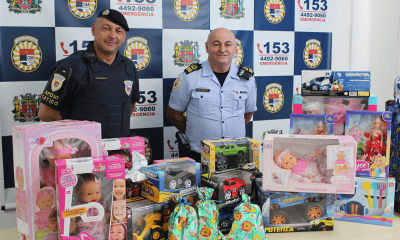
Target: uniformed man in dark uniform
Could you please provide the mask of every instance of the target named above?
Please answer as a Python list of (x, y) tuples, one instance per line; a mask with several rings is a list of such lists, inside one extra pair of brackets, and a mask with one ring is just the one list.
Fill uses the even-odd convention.
[(108, 9), (101, 12), (92, 26), (92, 34), (95, 40), (88, 44), (87, 50), (78, 52), (56, 63), (51, 72), (51, 78), (47, 84), (42, 95), (42, 102), (39, 112), (39, 118), (44, 121), (53, 121), (67, 119), (96, 121), (102, 124), (102, 138), (126, 137), (130, 135), (130, 117), (136, 102), (140, 99), (137, 71), (132, 61), (119, 53), (118, 49), (125, 40), (129, 27), (123, 15), (116, 10)]

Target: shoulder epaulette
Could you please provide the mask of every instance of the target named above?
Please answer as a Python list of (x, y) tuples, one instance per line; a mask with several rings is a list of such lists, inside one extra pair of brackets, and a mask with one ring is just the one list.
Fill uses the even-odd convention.
[(88, 51), (85, 51), (84, 56), (88, 62), (92, 62), (96, 60), (97, 60), (97, 56), (93, 53)]
[(238, 77), (243, 77), (244, 79), (249, 80), (254, 74), (253, 70), (249, 68), (245, 67), (241, 65), (237, 68), (239, 68), (238, 73), (236, 73), (240, 76)]
[(203, 66), (199, 63), (195, 63), (197, 64), (194, 64), (188, 67), (183, 71), (187, 74), (188, 74), (194, 71), (200, 70), (202, 67)]

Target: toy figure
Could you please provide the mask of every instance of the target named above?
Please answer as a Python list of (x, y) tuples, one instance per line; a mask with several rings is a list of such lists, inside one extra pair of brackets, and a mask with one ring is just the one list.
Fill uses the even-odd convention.
[(283, 184), (280, 177), (277, 176), (276, 173), (272, 173), (273, 181), (278, 184), (282, 185)]
[(320, 105), (318, 101), (308, 101), (307, 103), (306, 101), (303, 107), (303, 114), (312, 114), (317, 115), (315, 114), (320, 114)]
[(61, 139), (59, 140), (55, 140), (52, 147), (43, 149), (47, 158), (48, 163), (48, 167), (42, 168), (40, 168), (41, 184), (42, 187), (52, 187), (56, 190), (55, 175), (55, 161), (61, 159), (71, 159), (73, 154), (74, 154), (78, 151), (77, 148), (73, 148), (67, 141)]
[[(77, 217), (71, 218), (70, 235), (78, 234), (81, 232), (86, 232), (94, 239), (102, 240), (106, 239), (108, 222), (107, 220), (108, 218), (109, 212), (107, 209), (105, 201), (101, 197), (101, 180), (94, 175), (90, 173), (86, 174), (82, 174), (78, 176), (78, 182), (76, 186), (76, 194), (79, 198), (78, 202), (73, 206), (84, 205), (91, 202), (96, 202), (102, 205), (104, 209), (105, 213), (104, 217), (98, 221), (84, 222), (81, 217)], [(99, 214), (98, 210), (95, 208), (89, 208), (86, 213), (89, 216), (95, 216)]]
[(126, 214), (126, 201), (115, 201), (117, 202), (113, 202), (112, 217), (112, 223), (118, 223), (125, 222), (127, 221)]
[(278, 152), (274, 159), (275, 164), (279, 167), (283, 169), (291, 170), (291, 177), (299, 182), (312, 183), (329, 183), (330, 178), (332, 175), (332, 171), (327, 169), (325, 165), (321, 164), (317, 159), (318, 156), (322, 155), (322, 153), (318, 151), (316, 152), (305, 160), (297, 159), (294, 155), (289, 152), (289, 148)]
[(37, 192), (36, 199), (36, 205), (40, 210), (41, 211), (35, 213), (35, 232), (47, 230), (48, 226), (47, 222), (49, 214), (55, 209), (54, 198), (55, 200), (55, 192), (54, 188), (50, 187), (45, 187), (41, 189)]
[(25, 222), (28, 223), (28, 203), (26, 191), (24, 189), (24, 179), (23, 172), (22, 168), (18, 166), (17, 168), (16, 166), (16, 183), (17, 181), (16, 188), (16, 209), (18, 218), (19, 218)]
[(340, 104), (341, 109), (337, 112), (333, 112), (330, 114), (334, 115), (335, 119), (334, 128), (335, 126), (335, 135), (344, 135), (344, 126), (346, 115), (346, 109), (348, 108), (349, 102), (348, 100), (343, 99), (341, 103)]
[(317, 123), (314, 130), (315, 130), (315, 135), (327, 135), (325, 130), (325, 126), (322, 121), (321, 121)]
[(386, 159), (380, 154), (379, 154), (375, 157), (375, 161), (370, 167), (372, 171), (371, 172), (371, 177), (385, 177), (385, 165)]
[(58, 240), (58, 230), (57, 213), (57, 209), (55, 209), (49, 214), (48, 219), (48, 228), (53, 232), (45, 234), (42, 240)]
[(115, 224), (111, 226), (110, 233), (110, 240), (125, 240), (125, 235), (126, 229), (124, 224)]
[(337, 160), (335, 162), (335, 175), (337, 175), (340, 171), (344, 171), (347, 175), (348, 173), (347, 168), (348, 170), (347, 160), (345, 159), (345, 155), (344, 151), (338, 151), (337, 156)]
[(125, 187), (126, 183), (124, 179), (116, 179), (115, 178), (114, 183), (113, 199), (114, 201), (121, 200), (125, 200)]
[(381, 118), (379, 117), (374, 120), (372, 124), (372, 128), (369, 134), (369, 139), (367, 140), (366, 147), (364, 150), (363, 155), (363, 159), (369, 163), (370, 164), (374, 162), (375, 157), (379, 154), (383, 155), (383, 151), (384, 151), (386, 147), (384, 143), (383, 142), (383, 134), (386, 129), (382, 122)]

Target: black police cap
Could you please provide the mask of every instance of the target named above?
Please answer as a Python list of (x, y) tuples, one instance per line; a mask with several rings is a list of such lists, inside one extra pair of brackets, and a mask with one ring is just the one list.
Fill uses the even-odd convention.
[(111, 9), (107, 9), (101, 12), (100, 12), (97, 18), (104, 18), (120, 26), (126, 30), (127, 31), (129, 31), (129, 28), (126, 20), (124, 16), (118, 11)]

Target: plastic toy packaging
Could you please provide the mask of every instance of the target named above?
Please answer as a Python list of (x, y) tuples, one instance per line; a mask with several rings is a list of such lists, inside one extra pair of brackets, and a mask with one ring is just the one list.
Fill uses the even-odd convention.
[(346, 124), (346, 135), (352, 136), (357, 142), (357, 169), (356, 176), (379, 177), (388, 177), (389, 153), (391, 130), (391, 123), (392, 117), (391, 112), (378, 112), (356, 111), (347, 111)]
[(169, 240), (197, 240), (198, 228), (199, 228), (196, 210), (187, 202), (186, 198), (179, 196), (174, 196), (174, 200), (178, 202), (178, 206), (176, 206), (170, 217), (168, 227), (169, 236)]
[(217, 204), (213, 201), (210, 200), (215, 189), (209, 188), (205, 188), (201, 187), (203, 188), (198, 188), (197, 192), (200, 200), (196, 204), (198, 215), (198, 222), (199, 226), (198, 231), (198, 240), (204, 240), (208, 239), (212, 240), (217, 239), (223, 239), (223, 234), (218, 230), (218, 226), (219, 214)]
[(250, 203), (250, 199), (247, 194), (241, 194), (242, 203), (237, 206), (234, 211), (233, 216), (234, 214), (234, 219), (231, 230), (225, 239), (239, 240), (246, 239), (266, 239), (263, 225), (262, 214), (259, 206), (255, 204)]
[(320, 115), (298, 114), (290, 114), (290, 134), (309, 135), (333, 135), (334, 127), (333, 122), (334, 124), (334, 115)]

